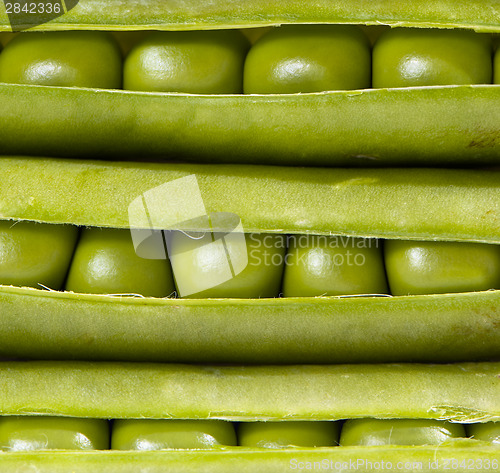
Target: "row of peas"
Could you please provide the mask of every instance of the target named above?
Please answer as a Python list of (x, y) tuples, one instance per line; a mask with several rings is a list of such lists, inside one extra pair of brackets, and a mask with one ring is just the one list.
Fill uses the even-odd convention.
[(500, 444), (500, 423), (493, 422), (467, 425), (436, 420), (414, 419), (352, 419), (344, 421), (310, 421), (242, 422), (237, 424), (220, 420), (153, 420), (149, 419), (133, 420), (115, 420), (111, 422), (100, 419), (57, 417), (23, 417), (14, 416), (0, 418), (0, 451), (65, 450), (124, 450), (207, 449), (228, 446), (259, 447), (264, 448), (346, 446), (419, 445), (439, 445), (452, 439), (470, 437), (476, 439)]
[(240, 30), (153, 32), (142, 37), (127, 54), (123, 64), (121, 51), (114, 36), (105, 32), (75, 31), (19, 34), (7, 44), (0, 56), (0, 82), (60, 86), (95, 87), (99, 88), (208, 94), (239, 94), (302, 93), (334, 90), (441, 85), (500, 83), (500, 49), (494, 52), (492, 36), (463, 30), (397, 28), (383, 32), (372, 48), (364, 29), (352, 25), (287, 25), (271, 29), (252, 45)]
[(234, 233), (220, 234), (175, 231), (163, 232), (165, 243), (164, 257), (151, 256), (147, 247), (134, 246), (130, 230), (121, 229), (79, 228), (75, 226), (2, 221), (0, 225), (0, 284), (18, 286), (45, 287), (55, 290), (63, 289), (79, 293), (112, 294), (133, 294), (156, 297), (168, 297), (177, 294), (181, 297), (208, 298), (248, 298), (338, 295), (381, 294), (403, 295), (463, 292), (500, 289), (500, 245), (476, 243), (383, 240), (334, 236), (251, 234)]

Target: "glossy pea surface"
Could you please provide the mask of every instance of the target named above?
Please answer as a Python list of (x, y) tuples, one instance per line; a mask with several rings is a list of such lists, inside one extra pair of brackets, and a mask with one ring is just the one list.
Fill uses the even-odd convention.
[(354, 26), (338, 25), (287, 25), (274, 29), (261, 38), (250, 50), (246, 59), (244, 73), (244, 93), (256, 94), (313, 92), (331, 90), (360, 89), (370, 87), (371, 61), (369, 40), (359, 27)]
[(107, 420), (60, 417), (28, 416), (24, 417), (12, 416), (0, 417), (0, 451), (24, 451), (57, 449), (62, 450), (104, 450), (109, 448), (109, 428)]
[(25, 286), (38, 288), (42, 285), (52, 289), (61, 289), (68, 270), (78, 234), (77, 227), (69, 225), (40, 224), (32, 222), (22, 222), (0, 221), (0, 284), (18, 286)]
[(388, 290), (385, 273), (382, 250), (382, 243), (374, 239), (367, 239), (340, 237), (299, 235), (289, 237), (288, 251), (283, 281), (283, 296), (288, 297), (298, 296), (299, 297), (329, 295), (369, 294), (386, 294)]
[(156, 260), (139, 257), (134, 250), (130, 231), (122, 229), (106, 229), (92, 228), (82, 230), (81, 238), (78, 243), (68, 276), (66, 287), (68, 291), (83, 293), (108, 294), (139, 294), (144, 296), (161, 297), (168, 296), (175, 292), (170, 266), (168, 260)]
[(392, 295), (398, 295), (452, 293), (478, 291), (500, 288), (500, 245), (451, 242), (426, 242), (387, 240), (385, 244), (385, 255), (386, 269), (390, 288)]
[(492, 77), (492, 44), (490, 35), (479, 34), (468, 30), (395, 28), (382, 34), (373, 48), (373, 88), (471, 84), (484, 84), (491, 83)]
[(114, 89), (121, 87), (122, 79), (122, 61), (120, 49), (113, 37), (108, 32), (64, 31), (65, 32), (23, 33), (19, 34), (9, 42), (0, 56), (0, 82), (54, 86), (67, 86)]
[(283, 235), (231, 233), (227, 234), (214, 233), (190, 234), (179, 232), (172, 232), (169, 238), (169, 252), (178, 293), (182, 297), (205, 298), (254, 298), (275, 297), (279, 295), (286, 250), (286, 239)]
[(340, 436), (340, 446), (372, 446), (395, 445), (406, 445), (410, 446), (423, 445), (438, 445), (451, 438), (460, 437), (465, 437), (465, 430), (463, 425), (443, 421), (420, 419), (353, 419), (345, 421)]
[(244, 59), (250, 44), (242, 33), (236, 30), (216, 30), (214, 31), (198, 31), (154, 32), (134, 47), (127, 56), (124, 66), (124, 88), (129, 90), (167, 92), (179, 92), (205, 94), (234, 94), (242, 92), (242, 80)]
[(495, 443), (500, 445), (500, 422), (486, 422), (488, 423), (474, 424), (469, 424), (466, 428), (468, 436), (478, 440), (486, 441)]
[(293, 446), (298, 447), (318, 447), (338, 445), (339, 433), (339, 425), (337, 422), (323, 421), (280, 421), (278, 422), (244, 422), (239, 425), (238, 431), (239, 445), (249, 447), (282, 448)]
[(115, 420), (113, 424), (111, 444), (111, 448), (115, 450), (149, 450), (174, 449), (201, 449), (212, 448), (225, 445), (236, 445), (236, 436), (233, 425), (229, 422), (213, 420), (154, 420), (148, 419), (146, 420)]

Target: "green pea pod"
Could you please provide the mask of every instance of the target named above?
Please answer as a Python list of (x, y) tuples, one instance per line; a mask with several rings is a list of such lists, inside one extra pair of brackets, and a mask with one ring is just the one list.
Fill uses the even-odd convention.
[[(437, 87), (275, 96), (202, 96), (1, 85), (0, 153), (77, 157), (134, 158), (145, 155), (214, 161), (330, 165), (474, 165), (498, 163), (498, 86)], [(0, 218), (127, 228), (129, 202), (153, 187), (195, 172), (208, 210), (234, 212), (240, 216), (247, 231), (335, 234), (409, 239), (500, 242), (497, 175), (462, 171), (394, 170), (387, 171), (313, 170), (274, 168), (108, 164), (4, 158), (0, 165)], [(13, 362), (0, 364), (0, 413), (132, 418), (323, 419), (354, 417), (438, 418), (464, 422), (500, 420), (499, 364), (239, 367), (99, 363)], [(471, 294), (385, 298), (308, 299), (302, 308), (294, 298), (287, 306), (281, 301), (178, 301), (116, 298), (2, 287), (0, 291), (1, 322), (9, 326), (3, 341), (10, 350), (26, 336), (51, 358), (65, 332), (73, 336), (75, 357), (88, 357), (90, 350), (107, 359), (106, 343), (119, 359), (129, 349), (135, 359), (150, 359), (143, 345), (164, 350), (153, 338), (127, 345), (129, 333), (104, 331), (102, 340), (87, 330), (93, 321), (101, 328), (123, 316), (140, 334), (162, 317), (181, 326), (183, 320), (222, 325), (238, 314), (242, 339), (255, 322), (286, 316), (288, 326), (298, 321), (303, 341), (311, 328), (306, 309), (326, 334), (334, 332), (326, 314), (344, 318), (344, 335), (356, 330), (346, 322), (349, 314), (374, 315), (382, 318), (397, 313), (394, 334), (403, 334), (399, 349), (412, 337), (406, 359), (425, 359), (423, 352), (436, 350), (432, 342), (419, 346), (418, 330), (431, 331), (443, 350), (483, 359), (497, 356), (499, 291)], [(348, 2), (248, 1), (242, 13), (240, 1), (162, 3), (83, 0), (70, 12), (37, 29), (200, 29), (261, 26), (286, 23), (357, 23), (408, 26), (470, 28), (486, 32), (500, 32), (497, 2), (370, 2)], [(210, 452), (47, 452), (2, 454), (2, 471), (139, 471), (288, 471), (312, 461), (335, 460), (375, 462), (422, 461), (421, 471), (453, 470), (488, 469), (498, 468), (498, 449), (487, 443), (464, 440), (436, 447), (337, 448), (271, 451), (231, 448)], [(379, 360), (388, 359), (395, 340), (386, 334)], [(181, 349), (182, 339), (170, 340), (173, 351)], [(7, 17), (0, 12), (1, 29), (7, 30)], [(209, 359), (214, 345), (207, 344), (204, 360)], [(289, 335), (298, 337), (298, 329), (287, 327)], [(335, 465), (330, 471), (345, 471), (348, 467)], [(365, 462), (357, 470), (373, 471)], [(466, 341), (477, 347), (467, 352)], [(33, 315), (46, 331), (34, 325)], [(397, 469), (414, 471), (414, 465)], [(411, 316), (422, 322), (411, 325)]]
[[(80, 0), (78, 4), (66, 14), (36, 28), (40, 30), (83, 29), (110, 29), (115, 30), (160, 29), (174, 30), (185, 29), (205, 29), (251, 27), (296, 23), (359, 23), (375, 25), (385, 24), (395, 26), (440, 27), (448, 28), (453, 27), (473, 29), (486, 32), (498, 32), (500, 28), (498, 19), (500, 11), (497, 0), (450, 1), (408, 0), (404, 2), (396, 3), (389, 0), (373, 0), (368, 4), (363, 0), (353, 0), (346, 2), (333, 2), (329, 0), (318, 0), (311, 4), (298, 0), (246, 0), (244, 10), (239, 0), (218, 0), (207, 4), (192, 0), (180, 2), (159, 2), (152, 0)], [(0, 23), (5, 31), (9, 31), (7, 15), (3, 10), (0, 14)], [(36, 18), (32, 22), (36, 26)]]
[(233, 299), (196, 300), (139, 298), (52, 292), (31, 289), (0, 286), (0, 356), (45, 359), (76, 359), (180, 362), (299, 363), (347, 363), (403, 361), (440, 362), (500, 359), (500, 291), (458, 294), (391, 297), (338, 297), (237, 300)]
[[(500, 291), (458, 294), (391, 297), (340, 297), (237, 300), (191, 300), (118, 297), (54, 292), (2, 286), (0, 290), (0, 355), (23, 357), (197, 362), (202, 361), (220, 362), (301, 363), (488, 360), (499, 358)], [(247, 166), (168, 165), (54, 160), (30, 158), (3, 158), (0, 162), (0, 218), (96, 226), (129, 227), (129, 204), (149, 190), (178, 178), (195, 174), (207, 212), (234, 212), (241, 218), (245, 231), (285, 233), (342, 234), (395, 238), (444, 239), (500, 243), (498, 179), (494, 172), (443, 170), (397, 170), (302, 169)]]
[[(470, 363), (451, 365), (420, 365), (416, 364), (261, 367), (180, 365), (55, 362), (0, 362), (0, 415), (48, 414), (84, 417), (225, 419), (246, 421), (279, 419), (316, 420), (363, 417), (444, 419), (459, 422), (484, 422), (500, 420), (500, 363)], [(212, 451), (178, 450), (151, 452), (34, 452), (2, 454), (2, 471), (18, 471), (21, 464), (38, 472), (87, 471), (135, 471), (140, 468), (150, 471), (183, 471), (222, 472), (237, 469), (244, 471), (284, 472), (292, 468), (306, 468), (305, 462), (327, 462), (331, 471), (346, 471), (346, 462), (361, 471), (369, 471), (375, 462), (398, 463), (400, 471), (432, 471), (453, 464), (456, 471), (467, 471), (471, 464), (496, 469), (499, 449), (492, 444), (466, 439), (457, 439), (435, 447), (350, 447), (300, 448), (276, 450), (236, 447), (223, 447)]]
[(483, 422), (500, 420), (500, 363), (472, 363), (441, 365), (409, 364), (351, 365), (241, 366), (206, 366), (135, 363), (39, 362), (0, 362), (0, 415), (23, 415), (42, 414), (100, 418), (158, 418), (252, 420), (330, 420), (361, 417), (442, 419), (458, 422)]
[(145, 155), (162, 160), (170, 158), (208, 162), (228, 162), (287, 165), (330, 166), (442, 166), (459, 165), (474, 166), (499, 163), (500, 85), (441, 86), (394, 89), (376, 89), (283, 95), (194, 95), (0, 84), (0, 98), (3, 112), (0, 118), (0, 153), (5, 154), (131, 159)]
[[(143, 93), (114, 91), (49, 89), (21, 86), (1, 85), (0, 92), (2, 106), (0, 152), (4, 154), (22, 154), (71, 157), (134, 157), (147, 155), (162, 158), (171, 157), (209, 162), (241, 162), (296, 165), (373, 166), (412, 165), (420, 166), (477, 165), (498, 163), (500, 143), (498, 134), (500, 87), (496, 86), (444, 86), (402, 89), (384, 89), (288, 95), (218, 96)], [(369, 8), (363, 0), (347, 2), (318, 1), (311, 5), (298, 0), (279, 1), (253, 0), (245, 2), (244, 10), (238, 0), (219, 0), (208, 5), (197, 1), (179, 2), (81, 0), (73, 9), (49, 22), (38, 26), (37, 15), (32, 16), (38, 30), (105, 29), (118, 31), (139, 30), (189, 30), (267, 26), (291, 23), (345, 23), (436, 28), (464, 28), (484, 32), (500, 32), (499, 7), (495, 0), (465, 2), (416, 0), (397, 3), (386, 0), (370, 2)], [(0, 12), (0, 30), (10, 30), (7, 14)]]

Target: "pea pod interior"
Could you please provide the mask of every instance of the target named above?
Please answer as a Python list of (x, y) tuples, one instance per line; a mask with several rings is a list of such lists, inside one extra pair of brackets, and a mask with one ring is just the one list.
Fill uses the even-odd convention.
[[(479, 422), (496, 421), (500, 418), (498, 363), (439, 365), (399, 364), (395, 365), (254, 367), (248, 366), (206, 366), (106, 363), (0, 362), (0, 389), (6, 393), (0, 400), (0, 415), (19, 415), (42, 414), (100, 418), (142, 418), (217, 419), (248, 421), (279, 419), (298, 420), (330, 420), (349, 417), (448, 419), (454, 422)], [(469, 439), (458, 439), (438, 447), (349, 447), (274, 449), (227, 447), (213, 451), (175, 450), (148, 452), (49, 452), (2, 453), (2, 465), (13, 470), (20, 464), (33, 465), (39, 471), (64, 471), (70, 465), (73, 471), (105, 471), (148, 466), (151, 471), (190, 471), (194, 466), (200, 471), (222, 471), (226, 468), (241, 468), (245, 471), (288, 471), (292, 461), (341, 461), (341, 465), (332, 464), (333, 471), (342, 471), (342, 463), (360, 457), (369, 461), (403, 462), (408, 461), (422, 462), (422, 471), (433, 471), (429, 461), (445, 461), (450, 456), (456, 460), (471, 459), (490, 463), (498, 459), (498, 448), (489, 442), (481, 442)], [(369, 466), (359, 464), (359, 470), (366, 471)], [(401, 465), (404, 472), (414, 467)]]
[[(381, 298), (307, 298), (235, 300), (183, 300), (119, 297), (50, 292), (24, 288), (2, 287), (0, 293), (2, 309), (2, 356), (123, 360), (243, 362), (277, 363), (294, 362), (438, 361), (495, 359), (499, 356), (498, 307), (499, 291), (459, 294)], [(28, 219), (46, 222), (125, 228), (130, 226), (128, 211), (131, 202), (150, 190), (179, 178), (195, 175), (208, 212), (232, 212), (240, 217), (245, 231), (263, 231), (273, 233), (345, 234), (406, 239), (441, 239), (498, 243), (498, 180), (495, 173), (443, 170), (325, 170), (240, 166), (204, 166), (84, 162), (27, 158), (3, 158), (0, 162), (3, 178), (0, 184), (0, 214), (3, 219)]]
[[(238, 94), (218, 96), (214, 95), (141, 92), (120, 92), (104, 93), (102, 89), (81, 89), (69, 91), (59, 86), (48, 90), (43, 87), (0, 85), (0, 96), (5, 107), (0, 124), (5, 131), (1, 154), (21, 154), (55, 156), (134, 159), (139, 155), (161, 160), (183, 159), (189, 161), (214, 162), (265, 163), (285, 165), (332, 166), (443, 166), (458, 165), (473, 166), (498, 163), (498, 85), (472, 85), (415, 87), (398, 89), (387, 88), (298, 94), (281, 94), (242, 96)], [(91, 12), (98, 5), (89, 1), (82, 20), (71, 27), (92, 28)], [(226, 7), (235, 5), (230, 2), (215, 5), (222, 13)], [(73, 15), (86, 2), (82, 2), (62, 18)], [(42, 24), (42, 29), (57, 28), (57, 23)], [(290, 22), (307, 23), (307, 18), (297, 17)], [(134, 3), (126, 10), (133, 13), (138, 5)], [(21, 133), (25, 126), (32, 128), (29, 134)], [(332, 22), (334, 17), (325, 16), (324, 22)], [(199, 92), (213, 90), (202, 87)], [(224, 18), (224, 13), (212, 26)], [(406, 24), (402, 19), (397, 25)], [(85, 75), (94, 75), (86, 70)]]

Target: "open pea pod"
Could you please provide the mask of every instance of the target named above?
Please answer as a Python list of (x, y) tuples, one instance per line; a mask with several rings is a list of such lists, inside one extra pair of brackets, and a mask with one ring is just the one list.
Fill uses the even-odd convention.
[[(329, 420), (355, 417), (441, 419), (457, 422), (477, 422), (498, 421), (500, 417), (500, 367), (498, 363), (469, 363), (453, 365), (420, 365), (416, 364), (261, 367), (241, 366), (199, 366), (179, 365), (53, 362), (0, 362), (0, 415), (23, 415), (44, 414), (82, 417), (216, 419), (248, 421), (263, 420)], [(345, 471), (346, 465), (355, 465), (359, 471), (368, 471), (375, 462), (398, 464), (401, 471), (431, 471), (456, 463), (454, 470), (465, 471), (472, 464), (495, 470), (498, 465), (498, 445), (468, 439), (456, 439), (436, 447), (339, 447), (270, 449), (243, 447), (221, 447), (211, 451), (173, 450), (150, 452), (115, 451), (97, 452), (21, 452), (2, 453), (3, 471), (18, 471), (20, 463), (41, 472), (77, 471), (135, 471), (140, 468), (150, 471), (248, 471), (280, 472), (315, 462), (327, 462), (331, 471)]]
[[(385, 297), (313, 297), (237, 300), (233, 299), (205, 299), (197, 300), (81, 294), (4, 286), (0, 288), (0, 355), (36, 358), (202, 362), (302, 363), (489, 360), (500, 358), (500, 291), (433, 295)], [(238, 215), (246, 232), (338, 234), (406, 239), (500, 242), (498, 182), (497, 173), (453, 170), (397, 169), (386, 170), (304, 169), (246, 166), (172, 165), (54, 160), (31, 158), (3, 158), (0, 162), (0, 218), (107, 227), (129, 228), (129, 204), (150, 190), (183, 177), (195, 175), (207, 212), (231, 212)], [(161, 229), (163, 212), (154, 218)]]
[[(0, 121), (0, 153), (49, 156), (115, 158), (153, 156), (159, 159), (180, 159), (207, 162), (227, 162), (322, 166), (383, 166), (406, 165), (422, 166), (477, 165), (498, 163), (500, 142), (498, 135), (500, 89), (498, 85), (472, 86), (440, 86), (400, 89), (380, 89), (280, 95), (199, 95), (92, 90), (0, 85), (0, 95), (3, 111)], [(359, 24), (473, 29), (483, 32), (500, 32), (499, 9), (497, 2), (410, 1), (399, 4), (385, 0), (344, 2), (318, 1), (311, 5), (298, 0), (280, 1), (251, 0), (244, 3), (234, 0), (220, 0), (206, 5), (196, 1), (167, 3), (163, 2), (81, 0), (64, 14), (40, 25), (27, 13), (25, 28), (36, 25), (37, 30), (97, 29), (120, 31), (153, 29), (170, 30), (244, 28), (292, 23), (355, 23)], [(0, 29), (9, 30), (7, 14), (0, 18)]]

